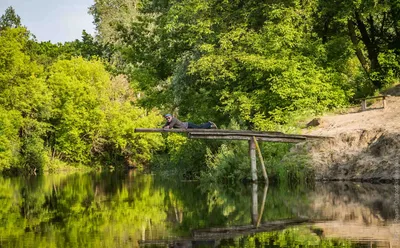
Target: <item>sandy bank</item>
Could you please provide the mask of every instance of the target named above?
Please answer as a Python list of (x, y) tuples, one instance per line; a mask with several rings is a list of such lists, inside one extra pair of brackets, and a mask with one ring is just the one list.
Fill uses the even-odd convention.
[(327, 140), (298, 144), (294, 149), (295, 152), (307, 152), (311, 157), (313, 166), (315, 170), (317, 179), (322, 180), (346, 180), (391, 181), (400, 179), (400, 85), (390, 90), (391, 96), (387, 100), (387, 108), (383, 109), (381, 101), (377, 101), (368, 107), (368, 110), (361, 112), (359, 107), (351, 109), (348, 113), (332, 116), (327, 116), (319, 118), (319, 125), (316, 127), (304, 129), (303, 134), (332, 136), (334, 138)]

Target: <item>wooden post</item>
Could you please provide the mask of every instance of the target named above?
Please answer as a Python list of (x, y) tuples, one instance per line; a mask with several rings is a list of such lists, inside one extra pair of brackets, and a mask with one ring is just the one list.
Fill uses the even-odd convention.
[(256, 226), (259, 217), (258, 208), (258, 187), (257, 183), (254, 183), (253, 181), (252, 186), (252, 220), (252, 224)]
[(253, 139), (257, 149), (259, 157), (261, 164), (261, 166), (264, 178), (266, 182), (267, 185), (269, 182), (265, 166), (262, 154), (258, 144), (257, 140), (255, 136), (253, 136)]
[(361, 111), (365, 111), (367, 107), (366, 103), (366, 99), (363, 99), (361, 103)]
[(383, 107), (385, 110), (387, 105), (386, 104), (386, 98), (387, 97), (383, 96)]
[(250, 139), (249, 142), (249, 153), (251, 161), (251, 170), (252, 180), (253, 182), (257, 182), (257, 176), (256, 159), (256, 146), (254, 140), (255, 139)]

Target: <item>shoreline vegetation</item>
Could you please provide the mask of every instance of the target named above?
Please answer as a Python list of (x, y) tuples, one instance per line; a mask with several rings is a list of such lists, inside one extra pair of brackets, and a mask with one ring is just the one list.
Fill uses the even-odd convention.
[[(400, 104), (395, 95), (400, 76), (400, 32), (400, 7), (390, 1), (376, 5), (369, 1), (354, 2), (317, 0), (309, 1), (291, 0), (280, 3), (261, 3), (257, 1), (168, 1), (117, 0), (113, 2), (96, 0), (88, 12), (94, 17), (97, 33), (95, 37), (83, 31), (82, 39), (63, 43), (38, 42), (11, 5), (0, 18), (0, 172), (9, 173), (39, 174), (44, 172), (71, 169), (94, 169), (143, 168), (184, 180), (198, 180), (209, 183), (231, 184), (249, 180), (248, 144), (244, 142), (202, 141), (188, 140), (180, 134), (135, 134), (135, 128), (161, 127), (164, 113), (171, 113), (181, 119), (201, 123), (213, 119), (221, 129), (277, 131), (291, 134), (305, 132), (327, 134), (336, 130), (334, 143), (295, 145), (262, 143), (261, 148), (270, 178), (276, 182), (306, 182), (316, 180), (365, 180), (390, 181), (397, 177), (399, 159), (395, 152), (399, 147), (395, 114)], [(386, 113), (395, 113), (385, 117), (376, 109), (357, 114), (340, 115), (345, 119), (358, 118), (355, 126), (368, 123), (374, 114), (378, 120), (363, 128), (337, 129), (331, 127), (345, 127), (343, 123), (324, 117), (328, 126), (301, 130), (304, 120), (354, 106), (359, 98), (376, 95), (380, 92), (393, 96)]]

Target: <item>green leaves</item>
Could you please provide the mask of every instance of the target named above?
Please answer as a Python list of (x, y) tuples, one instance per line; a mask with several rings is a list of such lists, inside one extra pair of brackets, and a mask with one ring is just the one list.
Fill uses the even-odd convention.
[(19, 111), (8, 111), (1, 107), (0, 108), (0, 171), (6, 168), (10, 168), (13, 165), (15, 165), (18, 157), (18, 153), (20, 146), (20, 141), (18, 137), (18, 129), (21, 124), (21, 117)]
[(5, 12), (0, 18), (0, 30), (3, 30), (7, 28), (12, 28), (21, 27), (21, 19), (15, 12), (14, 8), (11, 6), (7, 8)]
[(148, 161), (151, 151), (160, 144), (154, 137), (140, 138), (133, 134), (136, 127), (147, 125), (156, 126), (160, 120), (155, 114), (146, 115), (144, 111), (131, 105), (134, 95), (126, 79), (120, 76), (110, 80), (110, 76), (100, 61), (86, 61), (80, 58), (69, 60), (60, 60), (49, 69), (49, 86), (53, 92), (53, 117), (50, 122), (54, 125), (55, 149), (64, 160), (75, 162), (84, 163), (103, 158), (111, 161), (111, 153), (115, 152), (122, 157), (126, 156), (138, 163)]
[[(145, 98), (140, 101), (148, 107), (156, 106), (161, 108), (170, 105), (173, 111), (179, 108), (179, 114), (194, 121), (210, 118), (218, 119), (227, 125), (231, 118), (243, 119), (247, 128), (266, 128), (266, 123), (273, 122), (287, 125), (294, 111), (302, 112), (310, 108), (315, 113), (344, 105), (349, 97), (343, 75), (327, 67), (327, 57), (329, 53), (313, 31), (313, 15), (317, 8), (317, 2), (286, 1), (278, 4), (270, 3), (263, 4), (251, 1), (244, 3), (240, 1), (205, 1), (192, 0), (183, 2), (172, 1), (168, 7), (163, 6), (155, 19), (153, 32), (147, 34), (140, 32), (147, 24), (126, 26), (122, 33), (112, 32), (120, 38), (131, 37), (122, 43), (122, 51), (130, 51), (125, 58), (132, 64), (133, 68), (153, 68), (155, 77), (150, 82), (143, 77), (138, 84), (140, 89), (145, 92)], [(151, 13), (155, 14), (159, 6), (154, 2), (144, 2), (143, 7), (147, 14)], [(138, 17), (131, 11), (131, 18), (140, 21)], [(96, 3), (97, 8), (104, 7), (103, 3)], [(148, 59), (143, 60), (142, 53), (146, 53)], [(146, 45), (142, 40), (147, 39)]]
[(22, 112), (23, 116), (34, 115), (40, 115), (40, 110), (45, 109), (49, 99), (47, 88), (42, 77), (43, 68), (31, 60), (29, 56), (24, 53), (28, 38), (27, 30), (23, 28), (16, 28), (14, 29), (7, 29), (0, 32), (0, 62), (0, 102), (6, 109), (15, 109)]
[[(105, 10), (115, 11), (116, 7), (97, 0), (93, 8), (99, 24), (100, 38), (106, 39), (113, 37), (124, 62), (119, 68), (124, 71), (141, 72), (137, 85), (146, 95), (140, 102), (147, 108), (156, 107), (179, 112), (180, 116), (198, 120), (213, 118), (227, 125), (231, 118), (245, 119), (245, 128), (260, 128), (268, 123), (288, 124), (292, 116), (307, 112), (315, 114), (346, 105), (353, 95), (364, 88), (380, 87), (383, 81), (389, 84), (398, 78), (395, 63), (388, 62), (396, 59), (397, 50), (389, 50), (388, 56), (378, 55), (388, 47), (398, 47), (392, 40), (399, 35), (392, 30), (398, 30), (398, 6), (390, 2), (379, 4), (375, 1), (308, 1), (290, 0), (277, 2), (241, 1), (208, 1), (192, 0), (184, 1), (135, 1), (135, 9), (123, 8), (123, 15), (114, 18), (109, 16)], [(117, 6), (129, 6), (128, 0), (118, 0)], [(361, 64), (355, 64), (355, 58), (360, 60)], [(105, 22), (110, 24), (105, 32)], [(352, 33), (349, 25), (356, 30)]]
[[(136, 94), (129, 84), (128, 78), (121, 76), (113, 77), (106, 71), (104, 63), (99, 60), (86, 60), (81, 57), (74, 58), (69, 52), (70, 44), (65, 47), (48, 43), (37, 43), (29, 39), (29, 34), (25, 28), (7, 28), (0, 31), (0, 114), (2, 118), (0, 130), (0, 169), (17, 168), (29, 173), (35, 173), (49, 168), (48, 166), (59, 160), (72, 163), (90, 165), (100, 162), (107, 164), (133, 163), (138, 166), (149, 161), (151, 153), (158, 148), (162, 148), (161, 136), (139, 136), (134, 134), (134, 128), (139, 127), (158, 126), (162, 117), (155, 111), (146, 111), (135, 106)], [(85, 50), (90, 51), (89, 47), (83, 47), (81, 51)]]

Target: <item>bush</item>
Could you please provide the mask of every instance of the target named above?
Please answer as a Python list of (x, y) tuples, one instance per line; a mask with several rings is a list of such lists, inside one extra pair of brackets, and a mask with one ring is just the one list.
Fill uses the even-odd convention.
[(18, 137), (19, 128), (21, 121), (20, 113), (17, 111), (7, 111), (0, 106), (0, 171), (11, 167), (16, 165), (18, 160), (17, 158), (20, 146), (20, 141)]

